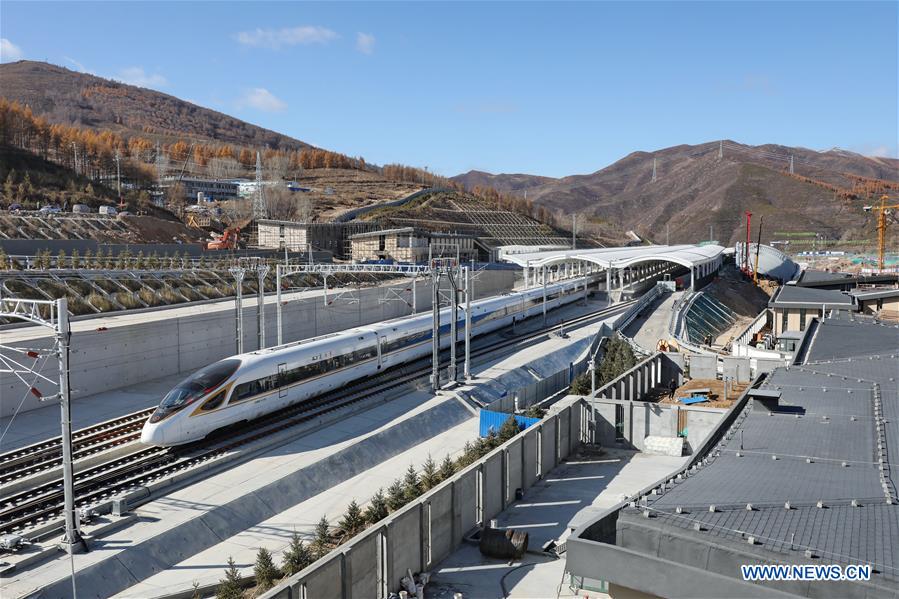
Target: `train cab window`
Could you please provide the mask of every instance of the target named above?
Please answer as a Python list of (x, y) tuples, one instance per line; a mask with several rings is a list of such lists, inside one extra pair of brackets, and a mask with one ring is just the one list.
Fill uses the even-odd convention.
[(225, 359), (208, 366), (198, 371), (180, 383), (165, 396), (154, 416), (159, 419), (192, 403), (225, 382), (237, 369), (241, 364), (240, 360), (232, 359)]
[(212, 410), (220, 406), (223, 402), (227, 393), (227, 389), (221, 391), (211, 398), (204, 403), (201, 410), (206, 411)]

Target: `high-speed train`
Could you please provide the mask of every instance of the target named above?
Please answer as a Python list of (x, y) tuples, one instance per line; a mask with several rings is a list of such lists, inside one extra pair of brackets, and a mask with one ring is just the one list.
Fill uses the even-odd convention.
[[(429, 355), (432, 350), (432, 313), (428, 313), (391, 320), (238, 355), (221, 360), (203, 368), (180, 383), (167, 394), (142, 429), (141, 441), (148, 445), (171, 446), (199, 440), (218, 429), (242, 421), (248, 421), (335, 389), (388, 368)], [(526, 318), (542, 313), (544, 288), (540, 287), (477, 301), (471, 304), (472, 335), (482, 335)], [(582, 296), (585, 280), (582, 278), (546, 285), (546, 310), (572, 302)], [(451, 307), (441, 309), (440, 348), (449, 347)], [(464, 330), (464, 308), (460, 308), (459, 332)]]

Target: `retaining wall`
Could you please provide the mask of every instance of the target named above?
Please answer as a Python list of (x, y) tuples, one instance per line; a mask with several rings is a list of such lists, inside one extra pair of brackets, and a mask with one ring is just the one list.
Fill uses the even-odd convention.
[[(74, 322), (70, 348), (70, 382), (73, 400), (183, 372), (192, 372), (208, 364), (236, 353), (235, 301), (231, 299), (195, 307), (183, 306), (140, 314), (121, 313)], [(409, 281), (354, 291), (351, 296), (338, 297), (339, 292), (329, 291), (330, 305), (325, 305), (322, 293), (286, 296), (282, 309), (284, 343), (411, 314), (411, 307), (398, 298), (410, 299)], [(28, 395), (20, 411), (26, 411), (46, 405), (28, 393), (25, 385), (14, 375), (3, 372), (0, 376), (0, 418), (12, 414), (23, 396)], [(509, 291), (514, 281), (514, 271), (483, 271), (474, 286), (476, 297), (486, 297)], [(30, 328), (1, 332), (3, 343), (32, 348), (49, 348), (53, 344), (46, 329)], [(244, 351), (257, 349), (257, 312), (255, 296), (243, 297)], [(266, 298), (265, 313), (266, 344), (270, 346), (277, 342), (276, 299), (270, 295)], [(430, 283), (420, 280), (417, 284), (418, 312), (430, 309), (431, 299)], [(56, 361), (50, 358), (41, 373), (52, 380), (58, 380)], [(35, 385), (48, 395), (56, 392), (55, 387), (47, 383)]]
[(331, 598), (336, 599), (359, 599), (382, 598), (399, 589), (399, 584), (407, 569), (417, 572), (431, 569), (447, 557), (462, 543), (465, 536), (500, 513), (514, 500), (516, 489), (526, 490), (549, 472), (584, 440), (582, 425), (586, 404), (582, 398), (570, 397), (554, 405), (547, 416), (475, 463), (412, 502), (346, 544), (341, 546), (262, 596), (267, 599)]

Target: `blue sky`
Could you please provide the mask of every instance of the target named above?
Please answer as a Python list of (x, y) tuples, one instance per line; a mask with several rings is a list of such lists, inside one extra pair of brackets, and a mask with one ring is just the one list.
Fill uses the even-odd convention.
[(897, 156), (897, 2), (771, 2), (421, 3), (67, 2), (4, 2), (0, 22), (3, 61), (22, 58), (46, 61), (157, 89), (303, 140), (379, 163), (403, 162), (450, 176), (474, 168), (496, 172), (522, 172), (555, 176), (594, 171), (633, 151), (728, 138), (750, 144), (775, 143), (821, 149), (837, 146), (866, 154)]

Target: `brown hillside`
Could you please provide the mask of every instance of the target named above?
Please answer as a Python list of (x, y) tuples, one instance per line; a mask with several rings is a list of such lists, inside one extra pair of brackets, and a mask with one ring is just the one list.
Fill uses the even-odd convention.
[(184, 138), (284, 150), (298, 150), (311, 147), (304, 142), (156, 91), (129, 85), (41, 62), (20, 61), (0, 65), (0, 95), (31, 107), (34, 112), (47, 118), (50, 122), (152, 136), (165, 140)]
[[(765, 217), (763, 241), (775, 239), (774, 232), (817, 232), (831, 239), (853, 240), (874, 238), (874, 221), (861, 208), (882, 192), (899, 192), (899, 160), (883, 158), (871, 158), (840, 150), (821, 152), (775, 145), (745, 146), (728, 141), (724, 145), (723, 159), (718, 159), (719, 142), (677, 146), (654, 152), (636, 152), (593, 174), (570, 176), (528, 188), (528, 198), (557, 212), (585, 212), (620, 224), (654, 240), (664, 242), (668, 226), (671, 242), (692, 242), (708, 238), (711, 224), (716, 239), (729, 244), (741, 238), (744, 225), (743, 214), (746, 210)], [(657, 162), (657, 181), (652, 181), (653, 158)], [(788, 157), (794, 156), (794, 175), (790, 175)]]

